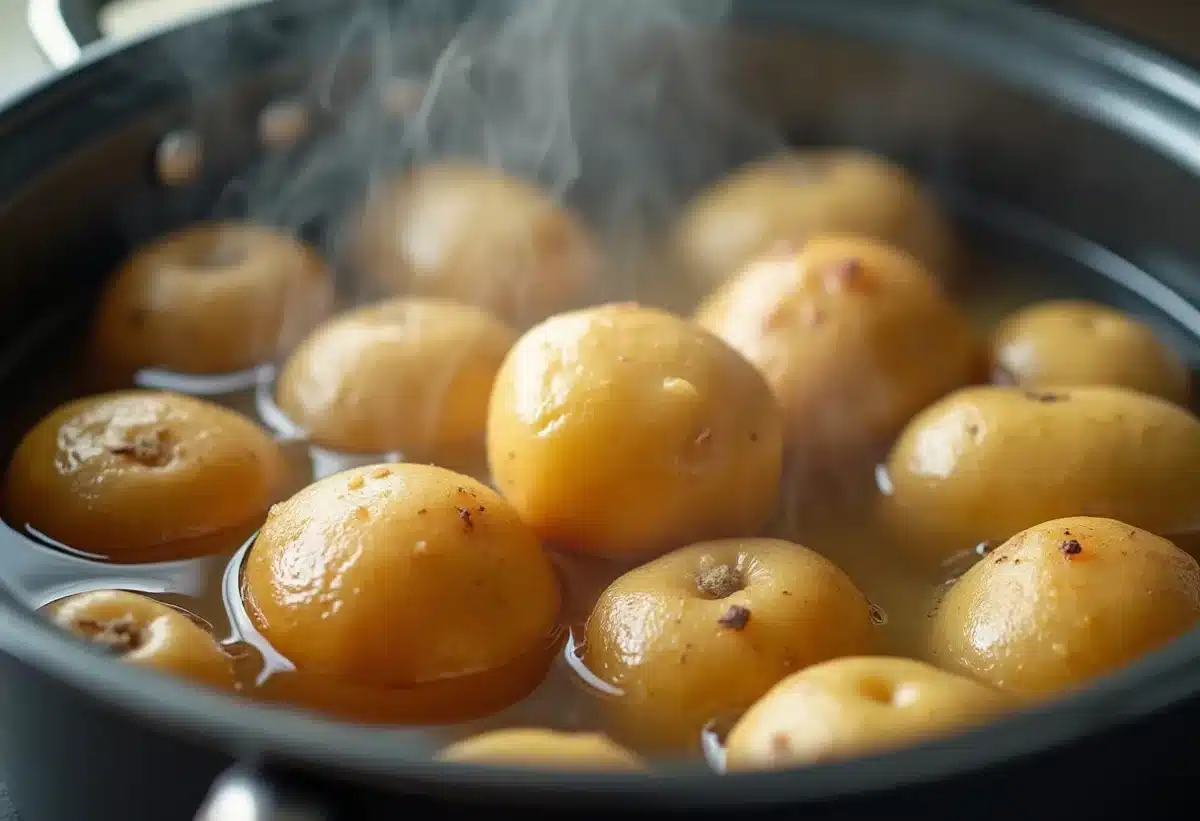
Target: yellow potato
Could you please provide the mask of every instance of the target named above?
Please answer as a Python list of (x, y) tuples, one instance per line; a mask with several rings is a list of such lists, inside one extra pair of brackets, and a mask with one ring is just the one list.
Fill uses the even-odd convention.
[(320, 446), (345, 452), (362, 453), (403, 452), (408, 458), (440, 456), (444, 451), (473, 445), (482, 450), (489, 397), (495, 375), (517, 334), (505, 324), (477, 307), (430, 299), (395, 299), (347, 312), (318, 328), (295, 352), (281, 370), (276, 390), (278, 406)]
[(90, 352), (102, 382), (126, 381), (139, 369), (155, 367), (191, 374), (219, 374), (239, 371), (271, 361), (295, 345), (332, 305), (333, 281), (323, 261), (303, 243), (268, 228), (234, 222), (195, 226), (167, 236), (135, 252), (114, 275), (100, 300)]
[(1009, 316), (993, 333), (991, 344), (994, 377), (999, 382), (1035, 388), (1051, 385), (1113, 385), (1126, 387), (1184, 404), (1190, 398), (1190, 375), (1186, 362), (1157, 336), (1153, 329), (1131, 316), (1108, 306), (1080, 300), (1063, 300), (1038, 303)]
[(1002, 541), (1024, 529), (1058, 517), (1073, 515), (1108, 516), (1168, 537), (1200, 530), (1200, 420), (1176, 404), (1123, 388), (1103, 386), (1030, 390), (1014, 387), (985, 386), (960, 390), (925, 410), (910, 423), (889, 455), (881, 514), (897, 541), (918, 557), (935, 564), (985, 541)]
[[(357, 718), (364, 709), (376, 720), (441, 721), (485, 714), (525, 695), (544, 676), (557, 641), (561, 602), (554, 568), (538, 542), (509, 505), (492, 490), (472, 479), (432, 465), (398, 464), (357, 468), (322, 479), (273, 509), (249, 554), (244, 568), (243, 597), (254, 624), (271, 645), (295, 665), (298, 678), (279, 684), (282, 695)], [(509, 687), (515, 675), (522, 687)]]
[(57, 626), (108, 651), (125, 663), (155, 670), (221, 689), (233, 689), (234, 673), (231, 659), (212, 635), (184, 613), (166, 604), (136, 593), (112, 590), (103, 590), (74, 595), (48, 606), (49, 616)]
[(935, 206), (905, 171), (869, 153), (847, 149), (801, 151), (768, 158), (739, 170), (698, 196), (681, 215), (671, 243), (676, 265), (704, 292), (712, 289), (756, 257), (781, 244), (799, 246), (813, 236), (829, 233), (856, 235), (875, 239), (909, 252), (944, 282), (952, 275), (955, 253), (952, 233)]
[(602, 554), (654, 553), (704, 538), (755, 534), (775, 506), (781, 467), (780, 411), (761, 375), (732, 349), (700, 327), (662, 311), (616, 303), (554, 317), (526, 333), (511, 350), (497, 378), (491, 398), (487, 438), (488, 459), (495, 481), (523, 518), (542, 538), (562, 548)]
[(285, 490), (286, 466), (282, 452), (266, 431), (241, 415), (210, 402), (176, 394), (151, 391), (130, 391), (98, 395), (70, 402), (52, 411), (27, 433), (13, 455), (6, 478), (5, 505), (7, 522), (19, 529), (28, 526), (73, 549), (124, 562), (162, 561), (231, 550), (254, 532), (271, 503)]
[(1049, 695), (1081, 685), (1134, 661), (1193, 627), (1200, 618), (1200, 565), (1171, 542), (1123, 522), (1103, 518), (1075, 517), (1046, 522), (1019, 533), (969, 570), (947, 592), (934, 617), (932, 650), (938, 662), (1018, 694)]
[(867, 599), (838, 567), (813, 551), (792, 543), (773, 539), (731, 539), (691, 545), (662, 557), (620, 576), (601, 596), (586, 625), (585, 664), (597, 677), (623, 694), (605, 701), (618, 735), (640, 746), (697, 748), (704, 724), (744, 710), (787, 674), (815, 663), (840, 656), (870, 652), (875, 638)]
[(645, 764), (635, 755), (602, 734), (594, 733), (572, 733), (530, 728), (519, 728), (494, 731), (475, 736), (452, 745), (441, 752), (439, 758), (448, 762), (514, 766), (577, 771), (639, 771), (645, 769)]
[(846, 657), (805, 668), (780, 682), (744, 714), (726, 739), (726, 768), (731, 771), (794, 767), (899, 748), (983, 722), (1009, 707), (1012, 698), (992, 688), (915, 660), (886, 657)]
[(730, 344), (763, 372), (779, 401), (785, 420), (785, 439), (794, 461), (809, 474), (845, 470), (848, 462), (874, 461), (915, 413), (948, 392), (982, 376), (982, 354), (965, 317), (940, 292), (936, 283), (911, 256), (871, 240), (840, 236), (820, 236), (807, 241), (798, 251), (779, 252), (759, 259), (709, 297), (697, 312), (697, 321)]
[(535, 186), (492, 169), (463, 164), (441, 164), (411, 171), (380, 190), (360, 213), (356, 230), (356, 265), (385, 293), (442, 297), (476, 305), (522, 327), (559, 311), (584, 304), (599, 274), (599, 254), (585, 226)]

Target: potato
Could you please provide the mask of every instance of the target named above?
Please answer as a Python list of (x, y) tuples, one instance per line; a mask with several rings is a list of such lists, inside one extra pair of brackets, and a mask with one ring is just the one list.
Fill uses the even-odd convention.
[(913, 257), (868, 239), (822, 235), (805, 242), (798, 251), (777, 252), (759, 259), (715, 292), (697, 311), (697, 321), (730, 344), (762, 371), (780, 403), (785, 422), (785, 439), (791, 458), (807, 472), (828, 473), (855, 461), (873, 463), (910, 418), (932, 401), (982, 375), (982, 354), (965, 317), (941, 294), (936, 283)]
[(1020, 532), (965, 573), (947, 592), (934, 617), (932, 645), (935, 660), (1017, 694), (1041, 696), (1073, 688), (1138, 659), (1194, 626), (1200, 616), (1200, 564), (1169, 541), (1121, 521), (1106, 518), (1072, 517), (1046, 522)]
[(296, 667), (296, 678), (274, 683), (275, 695), (358, 718), (368, 711), (372, 720), (446, 721), (487, 714), (525, 695), (544, 675), (558, 641), (561, 598), (554, 568), (538, 542), (509, 505), (493, 491), (473, 479), (430, 465), (396, 464), (356, 468), (322, 479), (273, 509), (249, 554), (243, 571), (243, 595), (248, 613), (262, 636)]
[(510, 351), (496, 379), (488, 414), (487, 452), (494, 480), (525, 521), (545, 540), (565, 549), (612, 555), (655, 553), (703, 538), (755, 534), (774, 509), (781, 469), (780, 412), (762, 376), (733, 350), (700, 327), (661, 311), (629, 304), (612, 304), (557, 316), (527, 332)]
[(962, 389), (926, 409), (909, 424), (888, 458), (880, 513), (898, 543), (926, 562), (936, 563), (985, 541), (1002, 541), (1022, 530), (1048, 520), (1069, 515), (1108, 516), (1162, 535), (1187, 534), (1200, 529), (1200, 471), (1200, 420), (1175, 404), (1123, 388), (1100, 386), (1030, 390), (1014, 387), (986, 386)]
[(441, 297), (477, 305), (523, 328), (555, 312), (582, 305), (595, 286), (600, 267), (598, 251), (587, 229), (572, 215), (531, 184), (485, 167), (448, 163), (410, 171), (379, 191), (366, 205), (355, 228), (357, 265), (383, 293)]
[(507, 351), (516, 340), (516, 332), (482, 309), (439, 299), (394, 299), (343, 313), (320, 327), (294, 352), (280, 372), (276, 390), (277, 404), (291, 421), (307, 431), (311, 440), (322, 447), (343, 452), (375, 454), (398, 451), (410, 459), (435, 457), (473, 445), (482, 453), (488, 401), (495, 376)]
[(164, 603), (136, 593), (113, 590), (100, 590), (75, 595), (51, 604), (47, 609), (52, 621), (61, 628), (107, 651), (123, 662), (221, 689), (234, 689), (234, 674), (232, 660), (223, 650), (213, 635), (184, 613)]
[(452, 745), (442, 751), (438, 757), (443, 761), (502, 766), (536, 767), (543, 769), (581, 771), (639, 771), (645, 769), (645, 764), (634, 754), (599, 733), (572, 733), (530, 728), (514, 728), (483, 733)]
[(116, 386), (128, 381), (137, 370), (154, 367), (190, 374), (220, 374), (244, 370), (270, 361), (295, 345), (328, 310), (333, 298), (333, 281), (323, 261), (303, 243), (268, 228), (238, 223), (202, 224), (168, 235), (135, 252), (108, 283), (99, 304), (90, 352), (98, 381)]
[(676, 265), (705, 293), (752, 260), (778, 244), (800, 245), (815, 235), (833, 233), (869, 237), (907, 251), (943, 281), (951, 277), (955, 254), (953, 236), (937, 209), (905, 171), (874, 155), (851, 149), (798, 151), (765, 159), (737, 171), (697, 197), (681, 215), (671, 243)]
[(726, 739), (726, 767), (729, 771), (787, 768), (889, 750), (913, 744), (985, 721), (1010, 706), (1010, 697), (990, 687), (914, 660), (888, 657), (847, 657), (818, 664), (793, 674), (775, 686), (743, 715)]
[(67, 547), (120, 562), (164, 561), (233, 550), (252, 534), (289, 479), (283, 453), (267, 432), (243, 416), (208, 401), (170, 393), (152, 391), (129, 391), (98, 395), (69, 402), (51, 412), (26, 434), (12, 456), (6, 479), (5, 519), (18, 530), (29, 526)]
[(1190, 397), (1190, 373), (1185, 361), (1156, 335), (1153, 329), (1131, 316), (1108, 306), (1080, 300), (1063, 300), (1038, 303), (1019, 311), (1004, 321), (993, 333), (991, 344), (994, 378), (1000, 383), (1040, 389), (1048, 385), (1110, 385), (1123, 386), (1186, 405)]
[(623, 694), (605, 701), (617, 736), (648, 748), (698, 748), (705, 724), (745, 709), (788, 673), (827, 659), (870, 651), (875, 638), (867, 599), (835, 564), (802, 546), (776, 539), (730, 539), (696, 544), (665, 555), (623, 575), (603, 592), (586, 625), (585, 664), (597, 677)]

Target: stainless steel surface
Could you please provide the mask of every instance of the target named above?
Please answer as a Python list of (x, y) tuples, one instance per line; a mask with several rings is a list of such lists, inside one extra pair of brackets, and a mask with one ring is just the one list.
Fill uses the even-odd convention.
[(0, 101), (43, 76), (51, 69), (51, 65), (38, 50), (28, 29), (26, 20), (27, 10), (25, 3), (14, 0), (0, 0)]
[(205, 804), (196, 815), (195, 821), (328, 821), (329, 816), (318, 808), (300, 799), (284, 795), (269, 786), (259, 777), (249, 772), (233, 769), (220, 778), (214, 785)]
[(63, 18), (59, 0), (29, 0), (27, 8), (26, 22), (35, 42), (45, 57), (55, 68), (63, 69), (68, 67), (80, 58), (80, 48)]

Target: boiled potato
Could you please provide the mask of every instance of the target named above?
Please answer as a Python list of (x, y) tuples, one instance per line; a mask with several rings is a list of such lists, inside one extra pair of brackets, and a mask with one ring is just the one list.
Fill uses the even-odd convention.
[(495, 731), (478, 735), (452, 745), (441, 752), (439, 759), (451, 762), (531, 767), (546, 769), (582, 771), (639, 771), (645, 768), (644, 762), (632, 753), (600, 733), (572, 733), (530, 728), (515, 728)]
[(503, 358), (516, 339), (516, 333), (498, 319), (476, 307), (435, 299), (396, 299), (350, 311), (320, 326), (292, 355), (281, 370), (276, 389), (277, 404), (290, 420), (306, 430), (311, 440), (322, 447), (350, 453), (380, 453), (399, 451), (409, 457), (435, 457), (473, 445), (481, 452), (491, 387)]
[(875, 639), (869, 602), (839, 568), (813, 551), (792, 543), (773, 539), (730, 539), (696, 544), (665, 555), (623, 575), (603, 592), (586, 625), (585, 664), (600, 679), (622, 694), (605, 702), (619, 736), (642, 746), (697, 748), (705, 724), (745, 709), (788, 673), (827, 659), (869, 651)]
[(671, 245), (678, 266), (705, 293), (755, 258), (778, 244), (799, 246), (815, 235), (832, 233), (870, 237), (909, 252), (940, 279), (951, 277), (955, 253), (952, 235), (934, 203), (925, 196), (911, 177), (903, 170), (878, 157), (857, 150), (837, 149), (795, 152), (768, 158), (736, 172), (697, 197), (681, 215)]
[(127, 391), (100, 395), (72, 401), (52, 411), (25, 435), (13, 455), (6, 478), (5, 505), (7, 522), (19, 529), (29, 527), (70, 548), (121, 562), (163, 561), (232, 550), (253, 533), (270, 504), (284, 491), (288, 473), (282, 452), (266, 431), (241, 415), (201, 399), (157, 391)]
[(295, 666), (295, 677), (279, 676), (273, 694), (357, 718), (404, 721), (446, 721), (486, 714), (526, 695), (544, 675), (557, 644), (561, 600), (554, 568), (534, 535), (521, 523), (515, 511), (492, 490), (472, 479), (432, 465), (398, 464), (355, 468), (321, 480), (273, 508), (245, 562), (242, 598), (259, 633)]
[(448, 163), (414, 170), (396, 179), (370, 199), (358, 220), (356, 252), (358, 266), (384, 293), (442, 297), (477, 305), (523, 327), (556, 312), (582, 304), (595, 285), (599, 269), (599, 252), (584, 225), (535, 186), (492, 169), (459, 163)]
[(784, 413), (786, 442), (793, 461), (808, 473), (842, 470), (854, 460), (873, 463), (910, 418), (929, 403), (982, 375), (982, 354), (965, 317), (940, 292), (938, 286), (913, 257), (872, 240), (823, 235), (809, 240), (797, 251), (778, 252), (759, 259), (719, 289), (697, 311), (697, 321), (730, 344), (763, 372)]
[(925, 560), (936, 563), (985, 541), (1002, 541), (1024, 529), (1066, 515), (1109, 516), (1162, 535), (1187, 534), (1200, 529), (1200, 419), (1173, 403), (1123, 388), (1100, 386), (1030, 390), (1014, 387), (984, 386), (962, 389), (926, 409), (911, 422), (897, 442), (887, 462), (881, 513), (898, 544)]
[(613, 555), (660, 552), (702, 538), (754, 534), (775, 506), (781, 467), (780, 411), (761, 375), (732, 349), (700, 327), (662, 311), (629, 304), (611, 304), (553, 317), (525, 334), (511, 350), (498, 375), (491, 398), (487, 434), (488, 459), (495, 481), (523, 518), (543, 539), (566, 549)]
[(113, 590), (101, 590), (73, 595), (48, 606), (49, 616), (57, 626), (105, 650), (125, 663), (154, 670), (222, 689), (233, 689), (234, 672), (231, 658), (225, 653), (213, 635), (184, 613), (166, 604), (136, 593)]
[(1150, 327), (1131, 316), (1108, 306), (1081, 300), (1039, 302), (1007, 318), (994, 332), (990, 343), (996, 381), (1034, 388), (1050, 385), (1113, 385), (1126, 387), (1184, 404), (1190, 397), (1190, 373), (1184, 360), (1158, 337)]
[(729, 771), (794, 767), (909, 746), (989, 719), (1010, 705), (1010, 698), (998, 690), (914, 660), (888, 657), (848, 657), (821, 663), (797, 672), (780, 682), (742, 716), (726, 739), (726, 766)]
[(940, 663), (1018, 694), (1048, 695), (1078, 686), (1131, 662), (1190, 629), (1200, 618), (1200, 564), (1169, 541), (1121, 521), (1105, 518), (1075, 517), (1049, 521), (1022, 531), (976, 564), (951, 587), (935, 612), (932, 651)]
[(90, 350), (97, 379), (108, 382), (129, 379), (137, 370), (154, 367), (190, 374), (220, 374), (244, 370), (271, 361), (295, 345), (330, 307), (333, 295), (332, 278), (323, 261), (303, 243), (268, 228), (238, 223), (201, 224), (169, 235), (135, 252), (117, 271), (101, 297)]

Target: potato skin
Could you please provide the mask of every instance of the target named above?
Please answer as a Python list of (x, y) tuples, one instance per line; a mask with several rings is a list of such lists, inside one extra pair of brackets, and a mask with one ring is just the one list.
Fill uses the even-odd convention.
[(575, 771), (641, 771), (646, 769), (644, 762), (630, 751), (618, 745), (602, 734), (562, 732), (535, 728), (513, 728), (483, 733), (456, 743), (442, 750), (438, 758), (447, 762), (529, 767)]
[(916, 557), (935, 563), (986, 540), (1003, 541), (1024, 529), (1066, 515), (1108, 516), (1168, 537), (1200, 530), (1196, 465), (1200, 463), (1200, 420), (1175, 404), (1123, 388), (1098, 386), (1027, 390), (1015, 387), (984, 386), (963, 389), (939, 401), (914, 418), (896, 443), (887, 462), (887, 492), (880, 500), (884, 521), (899, 542)]
[(697, 748), (705, 723), (744, 710), (784, 676), (805, 666), (839, 656), (869, 652), (875, 639), (866, 598), (836, 565), (807, 548), (777, 539), (729, 539), (696, 544), (665, 555), (621, 576), (601, 595), (586, 625), (585, 663), (594, 674), (624, 694), (606, 702), (617, 736), (649, 748)]
[(782, 448), (779, 409), (761, 375), (725, 343), (693, 323), (658, 310), (626, 304), (612, 304), (556, 316), (526, 333), (510, 351), (496, 379), (490, 403), (487, 439), (488, 460), (497, 486), (542, 539), (564, 549), (608, 555), (650, 554), (702, 539), (756, 533), (773, 510), (779, 487)]
[(302, 673), (320, 674), (354, 684), (397, 688), (495, 669), (550, 641), (556, 631), (561, 604), (558, 583), (550, 560), (510, 506), (492, 490), (468, 477), (429, 465), (395, 464), (355, 468), (317, 482), (273, 508), (245, 562), (242, 593), (257, 629)]
[(350, 311), (325, 323), (303, 342), (281, 369), (276, 390), (278, 406), (319, 445), (344, 452), (363, 453), (403, 452), (409, 459), (438, 456), (445, 450), (475, 444), (481, 451), (489, 398), (494, 378), (507, 351), (517, 338), (516, 332), (481, 308), (437, 299), (393, 299)]
[(729, 771), (772, 769), (801, 766), (912, 745), (984, 721), (1011, 706), (1012, 698), (1000, 691), (916, 660), (890, 657), (846, 657), (818, 664), (793, 674), (775, 686), (743, 715), (726, 739), (726, 767)]
[(358, 266), (383, 294), (441, 297), (479, 306), (522, 328), (554, 313), (584, 304), (600, 273), (600, 255), (589, 232), (579, 220), (535, 186), (493, 169), (461, 163), (444, 163), (410, 171), (380, 190), (365, 206), (354, 229), (356, 262)]
[(1019, 533), (969, 570), (951, 587), (939, 605), (933, 622), (932, 647), (935, 658), (943, 665), (1022, 695), (1043, 696), (1073, 688), (1136, 660), (1190, 629), (1200, 618), (1200, 564), (1167, 540), (1118, 520), (1074, 516), (1047, 522)]
[(1037, 388), (1053, 385), (1111, 385), (1122, 386), (1183, 404), (1188, 402), (1190, 395), (1190, 373), (1184, 360), (1155, 334), (1153, 329), (1130, 315), (1105, 305), (1081, 300), (1055, 300), (1035, 304), (1017, 312), (1002, 322), (991, 335), (991, 353), (995, 380), (1001, 383)]
[(82, 638), (109, 648), (121, 661), (220, 689), (234, 689), (234, 674), (232, 660), (223, 650), (215, 637), (183, 613), (164, 603), (145, 596), (125, 591), (100, 590), (70, 596), (47, 606), (48, 615), (57, 626)]
[(7, 472), (4, 503), (6, 520), (19, 530), (27, 524), (71, 548), (125, 562), (162, 561), (231, 550), (252, 534), (288, 479), (285, 460), (276, 442), (259, 426), (235, 412), (205, 400), (159, 391), (122, 391), (73, 400), (53, 410), (25, 435), (14, 453)]
[(333, 281), (323, 260), (302, 242), (269, 228), (241, 223), (200, 224), (162, 237), (132, 254), (106, 286), (97, 311), (89, 354), (98, 373), (92, 377), (107, 387), (122, 387), (138, 369), (157, 367), (190, 374), (219, 374), (239, 371), (270, 362), (293, 347), (329, 309), (333, 300)]
[(952, 232), (936, 208), (906, 171), (876, 156), (857, 150), (836, 149), (793, 152), (771, 157), (738, 170), (695, 198), (678, 220), (671, 244), (675, 264), (703, 293), (713, 289), (752, 259), (780, 244), (801, 245), (811, 237), (831, 232), (872, 238), (909, 252), (943, 282), (951, 279), (956, 254)]
[(782, 251), (760, 258), (710, 296), (697, 311), (697, 321), (730, 344), (762, 371), (781, 404), (789, 453), (800, 464), (821, 472), (845, 468), (848, 460), (876, 459), (913, 415), (943, 395), (982, 376), (982, 353), (964, 315), (943, 296), (937, 284), (912, 256), (874, 241), (854, 237), (826, 235), (810, 239), (796, 251)]

